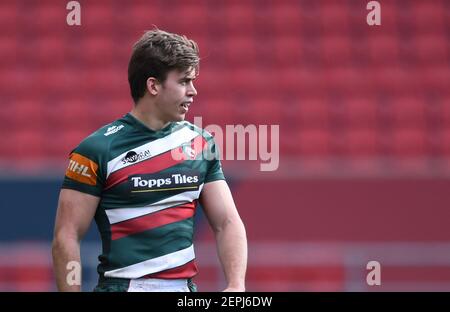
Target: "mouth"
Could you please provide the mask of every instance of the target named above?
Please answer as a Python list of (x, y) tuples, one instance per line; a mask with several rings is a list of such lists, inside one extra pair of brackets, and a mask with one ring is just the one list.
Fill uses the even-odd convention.
[(187, 101), (182, 103), (179, 105), (187, 111), (189, 108), (189, 107), (192, 103), (192, 101)]

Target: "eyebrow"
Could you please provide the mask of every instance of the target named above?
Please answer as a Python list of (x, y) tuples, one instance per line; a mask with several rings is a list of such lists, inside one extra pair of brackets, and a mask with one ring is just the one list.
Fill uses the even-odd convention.
[(192, 77), (187, 76), (180, 78), (179, 82), (180, 81), (184, 81), (195, 80), (196, 78), (196, 76)]

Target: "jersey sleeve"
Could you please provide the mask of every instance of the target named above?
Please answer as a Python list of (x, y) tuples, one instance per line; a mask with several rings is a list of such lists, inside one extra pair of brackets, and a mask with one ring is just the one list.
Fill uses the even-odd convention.
[(73, 189), (85, 193), (100, 197), (102, 191), (105, 183), (105, 174), (102, 166), (103, 154), (101, 144), (96, 144), (93, 139), (87, 138), (71, 152), (69, 156), (68, 165), (62, 185), (62, 189)]
[(213, 137), (211, 135), (207, 140), (208, 144), (207, 159), (208, 163), (207, 170), (205, 178), (204, 183), (212, 182), (218, 180), (225, 180), (225, 178), (220, 160), (220, 152), (218, 147), (215, 142)]

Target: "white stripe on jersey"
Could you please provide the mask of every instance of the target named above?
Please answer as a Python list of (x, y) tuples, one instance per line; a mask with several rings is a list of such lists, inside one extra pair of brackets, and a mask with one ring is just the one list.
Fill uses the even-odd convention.
[(188, 279), (166, 279), (144, 278), (139, 278), (137, 279), (131, 279), (129, 285), (127, 292), (190, 292), (188, 285)]
[(189, 203), (199, 198), (201, 192), (204, 184), (202, 183), (197, 191), (189, 191), (185, 192), (172, 196), (151, 204), (147, 206), (134, 208), (127, 208), (107, 209), (105, 210), (110, 223), (113, 224), (148, 214), (171, 207), (178, 206), (187, 203)]
[[(125, 152), (113, 159), (108, 162), (107, 167), (107, 179), (110, 174), (116, 171), (126, 167), (152, 158), (158, 155), (180, 146), (184, 143), (190, 142), (194, 138), (200, 135), (200, 134), (192, 130), (188, 127), (184, 127), (164, 137), (145, 144), (135, 148), (129, 150)], [(136, 154), (143, 153), (148, 150), (151, 156), (137, 161), (132, 163), (123, 163), (123, 159), (129, 151), (134, 151)]]
[(191, 246), (185, 249), (181, 250), (155, 258), (151, 259), (128, 266), (122, 268), (104, 272), (105, 277), (124, 278), (139, 278), (146, 275), (162, 271), (177, 267), (185, 264), (195, 259), (194, 248), (192, 244)]

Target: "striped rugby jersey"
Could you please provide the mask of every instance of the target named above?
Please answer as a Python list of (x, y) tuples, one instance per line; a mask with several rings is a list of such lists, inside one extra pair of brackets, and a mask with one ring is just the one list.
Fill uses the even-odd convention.
[(142, 277), (163, 278), (192, 278), (197, 272), (193, 243), (194, 216), (202, 187), (206, 183), (224, 178), (219, 158), (214, 156), (218, 153), (212, 135), (186, 121), (172, 123), (158, 131), (153, 131), (128, 113), (123, 117), (101, 128), (83, 140), (71, 153), (62, 188), (75, 189), (101, 198), (94, 217), (102, 239), (102, 253), (99, 257), (98, 273), (105, 277), (134, 279)]

